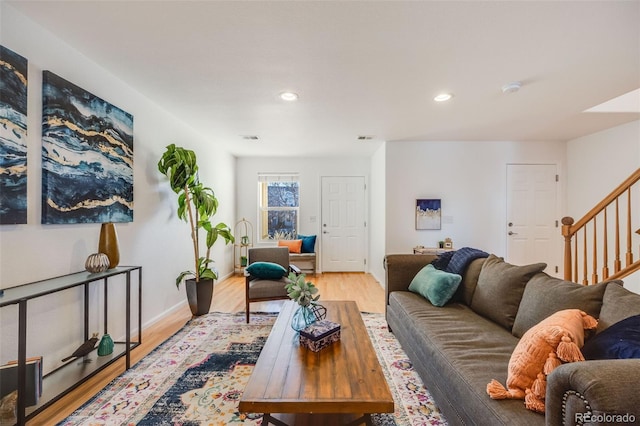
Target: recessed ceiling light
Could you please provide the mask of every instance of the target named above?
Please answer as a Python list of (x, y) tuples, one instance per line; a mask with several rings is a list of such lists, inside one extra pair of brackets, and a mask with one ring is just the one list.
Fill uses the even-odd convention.
[(518, 92), (522, 85), (522, 83), (518, 81), (514, 81), (503, 86), (502, 89), (503, 93), (513, 93)]
[(294, 101), (298, 99), (298, 94), (293, 92), (283, 92), (280, 94), (280, 98), (287, 101)]
[(441, 93), (434, 97), (434, 101), (438, 102), (442, 102), (450, 100), (453, 96), (452, 94), (448, 93)]

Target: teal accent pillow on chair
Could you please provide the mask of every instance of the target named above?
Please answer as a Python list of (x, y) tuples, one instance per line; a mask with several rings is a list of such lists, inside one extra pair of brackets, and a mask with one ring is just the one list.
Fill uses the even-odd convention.
[(442, 307), (449, 301), (456, 291), (462, 279), (461, 275), (445, 272), (437, 269), (429, 263), (416, 274), (409, 286), (409, 290), (413, 292), (421, 295), (427, 299), (435, 306)]
[(283, 277), (288, 271), (282, 266), (276, 263), (268, 262), (254, 262), (247, 267), (246, 270), (249, 274), (257, 278), (262, 279), (279, 279)]

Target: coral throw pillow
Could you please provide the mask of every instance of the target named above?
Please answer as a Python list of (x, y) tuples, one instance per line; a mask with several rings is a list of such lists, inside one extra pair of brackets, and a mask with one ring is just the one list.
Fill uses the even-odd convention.
[(597, 320), (579, 309), (569, 309), (556, 312), (528, 330), (522, 337), (511, 356), (508, 367), (508, 373), (506, 388), (496, 380), (492, 380), (487, 386), (487, 392), (492, 399), (524, 399), (526, 408), (543, 413), (545, 409), (544, 400), (546, 389), (546, 376), (562, 362), (585, 361), (580, 349), (584, 343), (584, 329), (596, 329)]
[(301, 239), (297, 239), (295, 240), (279, 240), (278, 242), (278, 246), (284, 246), (288, 247), (289, 251), (289, 253), (301, 253), (302, 241)]

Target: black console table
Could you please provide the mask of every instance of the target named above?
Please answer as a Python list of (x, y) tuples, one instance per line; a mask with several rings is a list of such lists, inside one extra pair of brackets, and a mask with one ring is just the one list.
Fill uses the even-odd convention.
[[(132, 349), (141, 343), (142, 307), (142, 266), (120, 266), (100, 273), (91, 273), (84, 271), (4, 289), (0, 297), (0, 308), (11, 305), (18, 305), (18, 388), (17, 425), (23, 425), (29, 419), (110, 364), (125, 355), (126, 370), (130, 368), (130, 354)], [(33, 299), (45, 296), (75, 287), (84, 286), (84, 341), (89, 340), (89, 287), (92, 282), (102, 281), (104, 294), (104, 333), (107, 333), (108, 315), (108, 278), (125, 274), (126, 284), (125, 341), (115, 341), (113, 354), (97, 357), (97, 349), (86, 356), (93, 361), (89, 363), (69, 362), (43, 376), (42, 394), (37, 405), (25, 407), (26, 377), (27, 313), (28, 302)], [(131, 274), (137, 270), (138, 298), (138, 332), (137, 341), (131, 341)]]

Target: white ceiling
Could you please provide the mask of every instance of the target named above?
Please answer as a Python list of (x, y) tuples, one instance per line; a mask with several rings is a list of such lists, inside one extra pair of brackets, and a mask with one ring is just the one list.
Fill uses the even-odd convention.
[[(238, 156), (250, 155), (343, 156), (372, 154), (381, 141), (434, 140), (568, 140), (640, 118), (640, 112), (583, 112), (601, 103), (640, 88), (640, 1), (413, 1), (231, 1), (22, 1), (5, 1), (211, 139), (211, 143), (223, 144)], [(503, 94), (500, 87), (517, 79), (524, 84), (518, 93)], [(431, 99), (442, 90), (455, 93), (451, 102), (437, 104)], [(288, 103), (278, 98), (280, 91), (296, 91), (301, 99)], [(241, 135), (258, 135), (259, 141), (244, 141)], [(357, 141), (359, 135), (373, 136), (373, 141)]]

